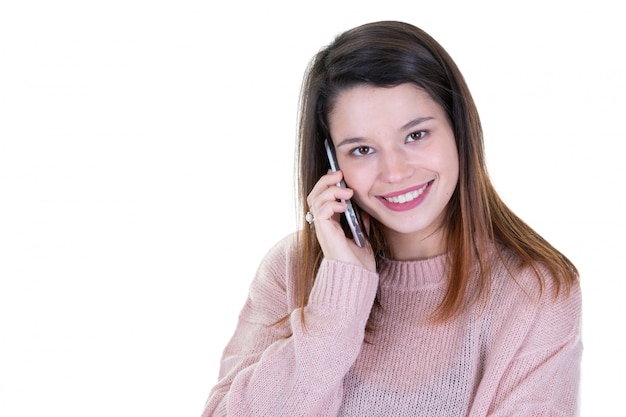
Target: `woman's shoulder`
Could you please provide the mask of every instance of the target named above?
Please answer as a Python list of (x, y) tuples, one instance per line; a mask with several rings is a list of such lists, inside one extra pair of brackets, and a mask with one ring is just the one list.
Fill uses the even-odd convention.
[(273, 244), (266, 253), (259, 268), (268, 268), (273, 269), (278, 268), (282, 270), (289, 265), (294, 263), (294, 261), (297, 257), (298, 237), (298, 232), (293, 232), (282, 237)]
[(526, 328), (528, 334), (525, 350), (531, 350), (560, 345), (565, 340), (579, 335), (582, 310), (582, 296), (580, 286), (577, 280), (567, 284), (553, 274), (547, 266), (539, 262), (526, 263), (511, 249), (500, 247), (493, 266), (490, 296), (490, 304), (498, 307), (502, 319), (517, 323), (519, 329)]
[(293, 233), (283, 237), (271, 246), (264, 256), (249, 287), (247, 300), (243, 313), (251, 321), (256, 321), (267, 324), (277, 320), (289, 313), (293, 309), (294, 301), (294, 290), (293, 279), (295, 268), (294, 260), (296, 256), (297, 234)]
[(283, 286), (288, 284), (289, 280), (295, 275), (298, 261), (301, 257), (299, 249), (299, 232), (293, 232), (284, 236), (275, 242), (265, 254), (258, 268), (256, 281), (269, 279)]
[(512, 249), (502, 245), (492, 247), (491, 257), (492, 277), (495, 282), (507, 287), (516, 287), (523, 292), (532, 298), (537, 298), (545, 296), (550, 296), (555, 297), (573, 292), (580, 291), (577, 274), (573, 272), (571, 276), (566, 277), (560, 276), (556, 276), (552, 267), (543, 262), (535, 261), (525, 262), (520, 255)]

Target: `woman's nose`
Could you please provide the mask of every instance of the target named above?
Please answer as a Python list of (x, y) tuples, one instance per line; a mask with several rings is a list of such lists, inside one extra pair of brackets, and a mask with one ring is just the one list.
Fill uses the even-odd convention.
[(407, 158), (402, 152), (396, 151), (387, 151), (381, 158), (381, 174), (383, 181), (390, 183), (397, 183), (409, 178), (412, 174), (412, 167)]

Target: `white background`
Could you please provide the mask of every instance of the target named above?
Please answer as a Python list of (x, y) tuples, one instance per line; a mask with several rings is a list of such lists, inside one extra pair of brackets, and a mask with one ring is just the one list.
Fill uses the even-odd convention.
[(298, 97), (302, 75), (311, 56), (339, 32), (370, 20), (408, 20), (429, 32), (450, 52), (466, 77), (481, 113), (491, 175), (506, 203), (577, 264), (583, 277), (585, 346), (582, 387), (582, 415), (624, 415), (625, 358), (624, 317), (625, 202), (623, 153), (626, 68), (623, 49), (626, 36), (616, 1), (439, 2), (395, 1), (238, 2), (113, 0), (106, 1), (2, 1), (0, 8), (0, 416), (15, 417), (40, 415), (79, 416), (198, 416), (216, 378), (221, 352), (232, 331), (257, 265), (270, 246), (295, 228), (292, 171)]

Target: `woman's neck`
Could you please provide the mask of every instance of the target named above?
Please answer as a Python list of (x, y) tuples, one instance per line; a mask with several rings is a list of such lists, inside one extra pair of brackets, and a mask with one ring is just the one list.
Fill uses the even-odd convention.
[(445, 242), (443, 230), (439, 229), (425, 233), (405, 234), (387, 229), (383, 231), (390, 251), (390, 257), (395, 260), (405, 261), (412, 260), (420, 260), (430, 258), (444, 254), (447, 250)]

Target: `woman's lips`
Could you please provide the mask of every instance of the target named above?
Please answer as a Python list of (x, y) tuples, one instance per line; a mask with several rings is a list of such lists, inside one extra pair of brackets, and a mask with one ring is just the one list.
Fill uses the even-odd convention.
[(395, 211), (402, 211), (409, 210), (419, 205), (425, 198), (434, 180), (428, 182), (419, 186), (404, 190), (387, 194), (388, 195), (379, 196), (379, 200), (387, 207)]

